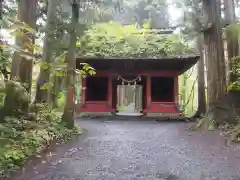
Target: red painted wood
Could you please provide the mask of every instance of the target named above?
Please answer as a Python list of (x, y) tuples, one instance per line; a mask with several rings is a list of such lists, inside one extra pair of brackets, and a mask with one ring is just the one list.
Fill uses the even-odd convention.
[(147, 75), (146, 82), (146, 109), (149, 109), (151, 105), (151, 76), (149, 75)]
[(142, 111), (152, 113), (179, 113), (178, 106), (178, 76), (175, 76), (174, 79), (174, 95), (175, 99), (174, 102), (152, 102), (151, 99), (151, 77), (155, 77), (151, 75), (153, 74), (147, 76), (146, 90), (147, 104), (147, 108)]
[[(128, 74), (124, 74), (124, 76), (127, 75), (135, 75), (133, 76), (141, 75), (145, 75), (146, 77), (146, 106), (144, 110), (144, 112), (149, 113), (179, 113), (178, 108), (177, 110), (178, 100), (178, 79), (177, 72), (173, 71), (162, 70), (164, 71), (160, 71), (138, 72), (129, 72)], [(106, 101), (86, 101), (86, 78), (83, 78), (82, 83), (83, 90), (81, 100), (82, 100), (83, 108), (77, 107), (76, 111), (83, 112), (115, 112), (115, 109), (111, 107), (113, 107), (113, 87), (112, 82), (113, 84), (113, 79), (115, 79), (119, 76), (116, 74), (112, 74), (108, 71), (97, 71), (97, 74), (94, 76), (104, 77), (102, 76), (109, 77), (108, 90), (108, 100)], [(171, 77), (169, 76), (173, 77), (174, 75), (174, 88), (175, 102), (151, 102), (151, 77)]]
[(152, 102), (150, 107), (149, 109), (145, 109), (144, 112), (149, 113), (179, 113), (178, 108), (177, 110), (175, 102)]
[(108, 83), (108, 104), (111, 109), (112, 107), (112, 89), (113, 91), (112, 84), (112, 78), (113, 77), (109, 76)]
[(178, 81), (178, 77), (177, 75), (174, 79), (174, 97), (176, 98), (174, 98), (176, 106), (178, 107), (179, 103), (178, 97), (179, 99), (178, 95), (178, 92), (179, 88), (178, 90), (179, 86)]
[(82, 112), (114, 112), (116, 111), (108, 106), (108, 101), (86, 101), (85, 106), (82, 108), (78, 108), (77, 111)]
[(86, 89), (86, 77), (82, 77), (82, 89), (81, 100), (81, 104), (84, 105), (86, 100), (86, 92), (87, 94)]

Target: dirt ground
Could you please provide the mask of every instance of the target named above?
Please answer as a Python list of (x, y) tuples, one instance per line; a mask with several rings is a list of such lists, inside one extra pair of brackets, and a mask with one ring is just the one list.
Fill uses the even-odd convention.
[(26, 166), (23, 172), (17, 175), (13, 180), (240, 180), (240, 147), (236, 145), (226, 145), (224, 138), (220, 136), (218, 132), (205, 132), (189, 131), (187, 123), (165, 122), (158, 122), (149, 120), (129, 121), (119, 120), (105, 121), (101, 119), (93, 120), (76, 120), (84, 130), (84, 134), (66, 145), (58, 147), (36, 162), (32, 162)]

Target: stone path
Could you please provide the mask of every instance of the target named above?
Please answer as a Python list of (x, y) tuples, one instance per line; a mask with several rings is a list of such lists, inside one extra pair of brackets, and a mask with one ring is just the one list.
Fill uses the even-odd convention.
[(197, 132), (190, 132), (187, 127), (188, 125), (184, 123), (179, 123), (147, 121), (140, 120), (138, 121), (127, 121), (117, 120), (106, 122), (102, 120), (85, 120), (77, 122), (87, 131), (83, 135), (69, 144), (65, 147), (57, 148), (56, 155), (52, 154), (47, 160), (37, 164), (36, 166), (26, 167), (24, 174), (18, 176), (13, 180), (105, 180), (206, 180), (240, 180), (240, 148), (236, 146), (231, 147), (225, 146), (224, 140), (216, 133), (207, 132), (203, 133)]

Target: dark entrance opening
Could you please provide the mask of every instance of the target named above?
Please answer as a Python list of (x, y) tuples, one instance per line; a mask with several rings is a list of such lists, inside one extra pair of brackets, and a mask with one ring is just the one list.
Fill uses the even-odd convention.
[(172, 77), (152, 77), (151, 80), (151, 96), (152, 102), (173, 102), (174, 100), (174, 78)]
[(108, 77), (87, 77), (86, 82), (86, 101), (107, 101), (108, 99)]

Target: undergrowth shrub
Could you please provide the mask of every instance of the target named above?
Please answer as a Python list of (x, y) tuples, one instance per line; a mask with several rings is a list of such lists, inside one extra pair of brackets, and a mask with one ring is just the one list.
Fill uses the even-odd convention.
[(24, 114), (26, 115), (28, 112), (30, 101), (30, 96), (24, 86), (18, 82), (12, 81), (8, 81), (5, 86), (5, 93), (6, 95), (4, 101), (4, 105), (2, 109), (1, 110), (1, 114), (3, 114), (3, 116), (7, 116), (12, 115), (17, 116), (17, 117)]
[(61, 113), (58, 112), (50, 108), (45, 104), (34, 104), (36, 105), (31, 105), (29, 114), (30, 112), (33, 118), (29, 119), (24, 116), (16, 117), (7, 116), (0, 124), (0, 176), (8, 176), (11, 172), (16, 170), (20, 168), (27, 159), (29, 157), (42, 151), (44, 147), (48, 146), (52, 140), (56, 141), (58, 143), (62, 143), (66, 141), (71, 138), (74, 134), (78, 133), (78, 128), (76, 127), (73, 129), (68, 129), (65, 125), (61, 120)]
[(238, 119), (238, 124), (233, 127), (231, 131), (230, 129), (230, 137), (231, 141), (235, 142), (240, 143), (240, 116), (238, 116), (237, 121)]

